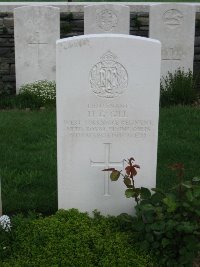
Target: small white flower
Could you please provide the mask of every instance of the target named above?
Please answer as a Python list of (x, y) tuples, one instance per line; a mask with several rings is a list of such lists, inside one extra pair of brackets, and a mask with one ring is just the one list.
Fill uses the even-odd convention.
[(50, 81), (44, 80), (42, 81), (37, 81), (33, 83), (28, 84), (24, 84), (20, 89), (20, 94), (29, 93), (30, 93), (40, 98), (44, 101), (44, 103), (49, 100), (56, 100), (56, 84), (54, 81)]
[(0, 225), (4, 231), (5, 230), (7, 232), (11, 230), (11, 223), (10, 218), (6, 215), (4, 215), (0, 217)]

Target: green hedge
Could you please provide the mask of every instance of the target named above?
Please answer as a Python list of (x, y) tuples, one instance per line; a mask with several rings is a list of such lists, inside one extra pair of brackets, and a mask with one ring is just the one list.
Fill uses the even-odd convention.
[(95, 212), (93, 219), (85, 213), (81, 213), (74, 209), (68, 211), (60, 210), (54, 215), (49, 217), (33, 219), (28, 219), (18, 216), (12, 219), (13, 223), (13, 228), (6, 240), (2, 241), (0, 236), (0, 254), (2, 267), (38, 267), (36, 266), (49, 267), (59, 266), (68, 267), (117, 267), (154, 267), (155, 265), (151, 257), (145, 252), (140, 251), (134, 246), (133, 237), (130, 227), (130, 223), (126, 222), (126, 217), (104, 217)]

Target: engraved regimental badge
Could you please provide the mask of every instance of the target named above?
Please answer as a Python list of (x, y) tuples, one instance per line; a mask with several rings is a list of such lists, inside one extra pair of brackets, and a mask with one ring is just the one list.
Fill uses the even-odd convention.
[(111, 52), (109, 51), (103, 55), (100, 59), (102, 60), (92, 67), (89, 77), (90, 83), (92, 90), (97, 96), (107, 98), (113, 98), (122, 95), (127, 87), (128, 83), (128, 75), (126, 70), (123, 65), (116, 61), (117, 57)]
[(106, 9), (105, 10), (98, 12), (96, 16), (96, 23), (100, 29), (101, 28), (104, 31), (112, 31), (112, 29), (116, 27), (118, 21), (117, 16), (112, 10)]
[(163, 16), (163, 21), (166, 26), (171, 29), (174, 29), (181, 25), (183, 20), (183, 15), (179, 10), (175, 9), (171, 9), (167, 11), (166, 11)]

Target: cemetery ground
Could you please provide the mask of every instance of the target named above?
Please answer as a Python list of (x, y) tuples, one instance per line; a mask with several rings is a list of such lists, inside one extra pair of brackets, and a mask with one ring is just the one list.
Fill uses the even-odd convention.
[[(58, 7), (32, 6), (14, 8), (25, 4), (5, 5), (5, 9), (13, 11), (13, 18), (2, 15), (2, 41), (10, 41), (12, 49), (1, 50), (12, 52), (12, 60), (6, 58), (5, 75), (1, 81), (9, 81), (7, 74), (12, 72), (12, 82), (16, 77), (16, 95), (12, 95), (11, 88), (2, 85), (0, 101), (0, 177), (1, 181), (0, 212), (4, 216), (0, 216), (0, 267), (12, 266), (17, 267), (33, 266), (94, 267), (199, 267), (200, 239), (200, 219), (199, 132), (199, 96), (197, 90), (198, 80), (192, 72), (194, 61), (195, 5), (151, 5), (149, 12), (149, 39), (128, 35), (131, 28), (129, 7), (118, 7), (101, 5), (102, 11), (98, 5), (85, 8), (80, 4), (84, 14), (80, 21), (82, 29), (75, 34), (90, 33), (95, 34), (63, 39), (60, 29), (63, 25)], [(72, 31), (73, 12), (67, 15), (63, 31)], [(160, 107), (169, 106), (160, 110), (158, 161), (158, 169), (156, 177), (158, 123), (160, 94)], [(75, 4), (70, 5), (60, 4), (65, 9), (73, 10)], [(158, 15), (161, 22), (152, 20)], [(88, 14), (95, 14), (90, 22)], [(144, 28), (146, 35), (148, 28), (147, 21)], [(94, 20), (94, 29), (88, 27)], [(8, 32), (5, 26), (9, 20)], [(155, 24), (163, 27), (156, 28)]]
[[(93, 219), (75, 210), (67, 211), (60, 211), (54, 215), (57, 210), (56, 138), (56, 115), (55, 110), (51, 110), (31, 111), (21, 111), (13, 110), (0, 112), (0, 160), (1, 164), (0, 173), (2, 185), (3, 214), (9, 214), (13, 220), (13, 228), (10, 232), (12, 243), (5, 238), (0, 247), (0, 266), (101, 266), (136, 266), (140, 267), (157, 266), (155, 256), (142, 251), (132, 240), (134, 234), (131, 230), (129, 218), (123, 217), (101, 217), (97, 212)], [(165, 190), (177, 183), (176, 176), (170, 169), (169, 165), (179, 162), (185, 165), (185, 179), (200, 175), (199, 155), (200, 151), (199, 141), (200, 135), (199, 123), (200, 119), (200, 107), (177, 106), (169, 108), (160, 108), (158, 156), (157, 179), (157, 186)], [(130, 145), (130, 156), (134, 156), (134, 148)], [(140, 159), (135, 159), (139, 165)], [(80, 177), (70, 177), (75, 180)], [(135, 179), (139, 179), (139, 173)], [(20, 213), (21, 215), (13, 216)]]

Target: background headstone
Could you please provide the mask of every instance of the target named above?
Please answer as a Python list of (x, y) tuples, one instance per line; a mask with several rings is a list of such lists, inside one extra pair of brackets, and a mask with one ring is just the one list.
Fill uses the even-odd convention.
[(58, 207), (66, 209), (71, 208), (77, 208), (82, 211), (92, 211), (96, 209), (103, 213), (116, 215), (125, 212), (133, 215), (134, 209), (134, 201), (126, 198), (124, 192), (126, 188), (121, 178), (119, 182), (110, 182), (108, 173), (102, 172), (103, 168), (114, 167), (122, 171), (124, 164), (123, 159), (134, 157), (141, 168), (136, 179), (136, 186), (155, 187), (156, 179), (157, 145), (159, 105), (160, 62), (161, 42), (145, 38), (114, 34), (98, 34), (64, 39), (57, 42), (57, 129), (58, 193)]
[(26, 7), (21, 7), (14, 10), (15, 50), (16, 81), (16, 87), (18, 92), (20, 86), (25, 83), (29, 83), (33, 82), (37, 80), (55, 80), (56, 72), (56, 42), (60, 37), (60, 15), (59, 8), (50, 7), (46, 6), (30, 6)]
[(84, 6), (84, 34), (109, 33), (112, 33), (129, 34), (130, 28), (130, 9), (128, 6), (117, 4), (100, 4), (96, 5)]
[(179, 68), (183, 68), (187, 72), (189, 68), (192, 72), (193, 70), (194, 44), (195, 28), (195, 7), (190, 5), (182, 4), (160, 4), (156, 5), (152, 5), (150, 8), (150, 16), (149, 37), (152, 38), (157, 39), (161, 42), (162, 46), (162, 54), (161, 77), (166, 76), (169, 72), (173, 72)]

